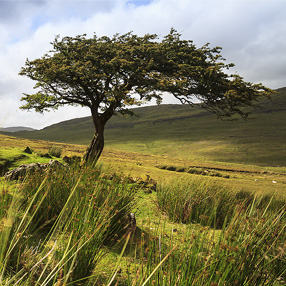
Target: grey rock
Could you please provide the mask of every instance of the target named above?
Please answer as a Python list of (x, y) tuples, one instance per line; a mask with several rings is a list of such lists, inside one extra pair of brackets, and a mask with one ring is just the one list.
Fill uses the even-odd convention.
[(10, 181), (15, 180), (20, 180), (30, 173), (39, 172), (43, 172), (48, 170), (52, 170), (58, 167), (67, 167), (64, 165), (56, 160), (52, 160), (48, 163), (43, 164), (39, 163), (25, 164), (21, 165), (17, 168), (5, 173), (4, 175), (5, 179)]

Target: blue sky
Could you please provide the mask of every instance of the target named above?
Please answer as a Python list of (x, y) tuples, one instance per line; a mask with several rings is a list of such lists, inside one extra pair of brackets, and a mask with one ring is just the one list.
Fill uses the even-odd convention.
[[(91, 36), (95, 33), (99, 36), (111, 36), (117, 33), (124, 33), (132, 31), (136, 34), (156, 33), (160, 36), (167, 35), (172, 26), (182, 33), (183, 38), (192, 40), (197, 46), (201, 46), (208, 42), (213, 46), (219, 46), (223, 47), (222, 54), (228, 62), (232, 62), (237, 65), (231, 70), (238, 73), (250, 82), (261, 83), (274, 89), (286, 86), (286, 0), (145, 0), (83, 0), (79, 1), (59, 0), (0, 0), (0, 104), (1, 108), (0, 119), (0, 127), (16, 126), (20, 125), (41, 128), (66, 119), (90, 115), (89, 109), (71, 107), (62, 109), (57, 112), (51, 112), (40, 114), (19, 110), (21, 96), (24, 92), (28, 93), (33, 91), (34, 82), (27, 78), (20, 77), (18, 73), (25, 62), (26, 58), (33, 59), (40, 57), (51, 49), (50, 42), (54, 40), (56, 35), (65, 36), (74, 36), (85, 33)], [(166, 95), (165, 103), (175, 103), (172, 97)]]

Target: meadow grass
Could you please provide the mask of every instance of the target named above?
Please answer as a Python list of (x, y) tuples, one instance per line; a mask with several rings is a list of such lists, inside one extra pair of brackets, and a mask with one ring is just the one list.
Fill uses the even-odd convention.
[[(14, 147), (8, 147), (4, 148), (0, 148), (0, 161), (6, 162), (8, 168), (11, 169), (15, 168), (21, 165), (22, 164), (28, 164), (33, 163), (36, 161), (40, 163), (47, 163), (54, 158), (50, 156), (48, 157), (43, 156), (44, 152), (37, 151), (37, 153), (33, 152), (34, 153), (30, 154), (24, 152), (24, 148)], [(44, 153), (47, 154), (49, 153)]]
[(209, 178), (197, 178), (186, 183), (184, 182), (179, 183), (177, 182), (171, 183), (167, 186), (163, 186), (157, 190), (157, 203), (160, 209), (164, 211), (172, 221), (186, 223), (197, 223), (211, 225), (212, 222), (215, 228), (220, 228), (229, 221), (230, 221), (238, 205), (242, 205), (246, 207), (255, 203), (255, 208), (262, 210), (267, 207), (268, 212), (273, 209), (276, 210), (285, 207), (285, 200), (268, 195), (260, 195), (248, 192), (242, 190), (238, 191), (230, 191), (225, 187), (219, 184), (215, 181)]
[(127, 279), (130, 283), (125, 285), (280, 285), (279, 283), (285, 279), (285, 253), (282, 247), (285, 242), (282, 237), (285, 233), (285, 218), (281, 217), (281, 211), (269, 216), (262, 221), (253, 214), (249, 216), (251, 208), (242, 212), (238, 207), (228, 227), (224, 226), (221, 231), (215, 231), (209, 227), (200, 228), (196, 225), (190, 225), (186, 234), (178, 241), (171, 237), (161, 236), (157, 236), (153, 240), (148, 242), (149, 251), (142, 256), (145, 258), (145, 263), (141, 263), (135, 271)]
[(155, 228), (152, 235), (142, 235), (141, 249), (134, 257), (138, 260), (136, 267), (128, 260), (127, 264), (128, 268), (119, 279), (118, 285), (230, 285), (284, 285), (286, 276), (285, 236), (286, 232), (285, 201), (275, 201), (273, 197), (256, 197), (248, 193), (230, 193), (205, 179), (194, 182), (190, 185), (176, 184), (158, 189), (156, 201), (159, 208), (167, 214), (169, 219), (174, 222), (172, 229), (166, 230), (166, 223), (160, 222), (165, 226)]
[(17, 138), (0, 134), (0, 148), (1, 146), (0, 158), (7, 159), (11, 160), (15, 158), (15, 155), (17, 155), (21, 152), (23, 152), (26, 147), (30, 147), (33, 151), (33, 154), (44, 153), (48, 153), (52, 147), (62, 149), (62, 156), (69, 155), (81, 155), (85, 151), (86, 147), (81, 145), (61, 143), (47, 141), (37, 140), (30, 140), (22, 138)]
[(76, 168), (75, 170), (69, 170), (69, 176), (62, 170), (53, 170), (44, 176), (39, 173), (26, 177), (20, 184), (18, 190), (19, 194), (13, 196), (12, 200), (6, 200), (7, 193), (1, 192), (1, 221), (1, 238), (0, 285), (60, 285), (67, 283), (75, 284), (78, 279), (81, 286), (88, 278), (93, 279), (93, 270), (96, 263), (103, 253), (103, 245), (108, 242), (123, 229), (126, 223), (125, 217), (132, 207), (135, 189), (125, 184), (100, 178), (100, 170), (86, 170), (80, 171)]
[[(174, 157), (171, 156), (172, 152), (161, 155), (156, 155), (149, 153), (140, 153), (120, 151), (115, 149), (105, 148), (100, 161), (111, 168), (116, 172), (124, 172), (125, 175), (132, 173), (133, 176), (144, 177), (146, 173), (159, 182), (163, 182), (175, 179), (186, 181), (198, 176), (195, 174), (187, 174), (176, 172), (170, 172), (166, 170), (158, 170), (158, 167), (163, 165), (177, 168), (181, 168), (209, 170), (209, 174), (214, 173), (220, 173), (224, 176), (230, 176), (226, 179), (217, 177), (217, 182), (224, 185), (229, 189), (233, 189), (238, 190), (243, 189), (250, 192), (260, 192), (264, 194), (274, 194), (278, 196), (286, 197), (286, 171), (285, 167), (271, 167), (267, 166), (263, 167), (254, 165), (238, 164), (213, 161), (209, 161), (207, 157), (196, 160), (189, 159), (191, 155), (196, 153), (194, 148), (189, 150), (186, 145), (179, 144), (175, 150), (179, 153)], [(33, 163), (36, 162), (46, 163), (51, 159), (39, 156), (46, 153), (52, 145), (62, 149), (62, 157), (75, 155), (79, 156), (84, 153), (86, 146), (58, 143), (36, 140), (30, 140), (6, 136), (0, 134), (0, 175), (6, 171), (1, 171), (1, 167), (9, 160), (14, 161), (9, 165), (9, 169), (17, 167), (21, 164)], [(33, 149), (33, 154), (24, 153), (23, 150), (28, 146)], [(131, 143), (123, 141), (127, 149), (132, 148)], [(161, 152), (165, 146), (161, 145)], [(220, 171), (214, 171), (218, 167)], [(226, 155), (231, 153), (225, 151)], [(282, 154), (278, 155), (283, 158)], [(21, 159), (24, 154), (26, 156)], [(273, 181), (277, 182), (275, 185)]]
[[(2, 181), (0, 189), (1, 219), (0, 285), (214, 285), (283, 285), (286, 280), (286, 269), (285, 238), (286, 232), (285, 201), (280, 201), (272, 197), (263, 196), (259, 197), (248, 193), (234, 193), (214, 183), (208, 178), (194, 179), (192, 183), (174, 183), (157, 187), (157, 193), (147, 193), (130, 177), (103, 171), (101, 167), (92, 168), (82, 168), (70, 166), (67, 173), (67, 169), (52, 169), (45, 174), (41, 173), (30, 174), (16, 185)], [(134, 211), (138, 214), (137, 229), (132, 231), (127, 227), (126, 215)]]
[[(283, 112), (284, 98), (281, 93), (277, 105), (256, 114), (257, 119), (243, 122), (220, 122), (198, 110), (193, 113), (181, 106), (161, 106), (160, 113), (156, 107), (137, 110), (142, 120), (131, 118), (128, 122), (116, 118), (106, 129), (106, 145), (115, 149), (105, 149), (101, 158), (106, 167), (82, 168), (72, 166), (43, 173), (30, 174), (15, 184), (0, 179), (0, 285), (175, 285), (270, 285), (281, 286), (286, 284), (285, 201), (286, 172), (284, 158), (285, 133)], [(50, 160), (41, 156), (50, 152), (53, 156), (82, 155), (86, 146), (21, 139), (0, 135), (0, 166), (13, 168), (21, 164), (38, 161), (44, 164)], [(47, 140), (60, 140), (88, 144), (91, 139), (93, 130), (86, 125), (86, 120), (91, 124), (90, 118), (74, 122), (79, 135), (63, 124), (41, 131)], [(148, 193), (130, 175), (144, 178), (150, 176), (158, 182), (157, 192)], [(137, 230), (129, 228), (125, 215), (134, 211), (137, 221)], [(28, 145), (34, 152), (30, 154), (22, 152)], [(159, 169), (161, 164), (173, 169)], [(203, 173), (209, 168), (208, 177)], [(218, 176), (210, 178), (212, 172)]]

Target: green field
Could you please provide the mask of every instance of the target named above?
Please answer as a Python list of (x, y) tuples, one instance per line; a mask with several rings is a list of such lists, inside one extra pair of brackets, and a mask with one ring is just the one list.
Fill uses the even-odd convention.
[[(172, 157), (203, 162), (224, 162), (265, 166), (285, 166), (286, 150), (286, 88), (277, 89), (277, 94), (273, 96), (272, 101), (264, 101), (259, 104), (263, 107), (255, 111), (248, 120), (239, 119), (234, 121), (225, 121), (217, 120), (215, 116), (197, 107), (192, 107), (185, 105), (166, 105), (143, 107), (134, 109), (136, 116), (130, 118), (114, 117), (107, 124), (105, 133), (106, 147), (121, 150), (138, 152), (146, 154), (168, 155)], [(19, 137), (86, 145), (90, 142), (93, 135), (92, 119), (88, 117), (66, 121), (50, 126), (38, 131), (9, 133)]]

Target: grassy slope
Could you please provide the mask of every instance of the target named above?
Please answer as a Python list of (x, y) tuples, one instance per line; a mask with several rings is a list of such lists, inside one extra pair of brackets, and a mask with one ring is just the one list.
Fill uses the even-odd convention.
[[(212, 161), (231, 162), (264, 165), (285, 165), (285, 150), (286, 128), (285, 124), (286, 118), (286, 89), (284, 89), (273, 99), (273, 103), (265, 103), (265, 108), (256, 112), (253, 116), (254, 118), (247, 121), (239, 120), (233, 122), (217, 120), (215, 116), (207, 113), (201, 110), (195, 110), (191, 109), (187, 106), (171, 106), (157, 107), (150, 107), (139, 110), (143, 114), (139, 114), (143, 120), (137, 122), (132, 128), (124, 129), (115, 128), (106, 130), (107, 144), (125, 150), (129, 150), (155, 154), (167, 154), (179, 158), (185, 158), (198, 161)], [(131, 122), (136, 122), (134, 118)]]
[[(191, 167), (202, 167), (211, 171), (218, 172), (223, 175), (229, 175), (230, 178), (212, 177), (207, 177), (221, 185), (225, 185), (228, 189), (238, 191), (242, 189), (247, 191), (269, 193), (286, 197), (286, 168), (268, 167), (262, 167), (229, 163), (208, 163), (172, 157), (167, 155), (151, 155), (106, 148), (100, 160), (114, 172), (119, 172), (136, 177), (146, 178), (146, 174), (157, 181), (157, 182), (167, 184), (174, 181), (186, 181), (202, 177), (202, 175), (191, 174), (158, 169), (159, 165), (177, 166), (186, 168)], [(15, 137), (0, 135), (0, 164), (8, 160), (14, 163), (8, 165), (10, 169), (25, 163), (42, 161), (44, 159), (36, 155), (38, 152), (46, 153), (51, 146), (63, 147), (63, 152), (62, 156), (69, 155), (82, 155), (86, 146), (61, 143), (54, 143), (37, 140), (19, 139)], [(25, 154), (23, 151), (27, 145), (35, 151), (32, 155)], [(44, 158), (45, 162), (51, 160)]]
[[(286, 132), (286, 88), (278, 89), (278, 94), (274, 96), (272, 102), (266, 101), (262, 103), (263, 109), (257, 110), (249, 120), (225, 121), (217, 120), (215, 116), (201, 109), (180, 105), (164, 105), (139, 108), (135, 110), (138, 117), (133, 117), (129, 119), (117, 117), (113, 117), (107, 125), (106, 130), (106, 146), (111, 148), (148, 154), (167, 155), (177, 158), (192, 160), (199, 162), (231, 162), (245, 164), (251, 164), (263, 166), (285, 166), (286, 150), (285, 146)], [(93, 132), (92, 120), (88, 117), (66, 121), (53, 125), (39, 131), (14, 133), (13, 136), (35, 139), (41, 139), (45, 140), (78, 144), (88, 144), (92, 138)]]
[[(134, 260), (136, 250), (149, 245), (152, 238), (160, 235), (165, 243), (172, 242), (174, 244), (178, 244), (183, 247), (182, 241), (190, 231), (194, 232), (194, 225), (189, 226), (179, 223), (174, 223), (168, 220), (165, 215), (160, 211), (155, 203), (156, 199), (156, 193), (146, 194), (140, 191), (136, 207), (133, 208), (136, 213), (137, 227), (134, 237), (123, 257), (120, 266), (120, 270), (123, 274), (130, 270), (130, 267), (136, 267)], [(149, 155), (137, 153), (114, 150), (106, 148), (101, 159), (105, 166), (109, 166), (117, 173), (120, 171), (126, 174), (130, 174), (134, 177), (141, 177), (145, 179), (148, 174), (159, 183), (167, 185), (173, 182), (186, 182), (201, 178), (201, 176), (184, 173), (172, 172), (155, 168), (160, 164), (171, 164), (177, 166), (181, 166), (200, 165), (200, 163), (167, 156), (157, 155)], [(276, 173), (262, 173), (267, 168), (261, 168), (244, 165), (243, 166), (231, 164), (217, 165), (208, 164), (208, 168), (217, 167), (226, 168), (232, 171), (224, 172), (231, 175), (229, 179), (221, 178), (208, 178), (216, 181), (217, 185), (222, 185), (226, 186), (228, 190), (243, 190), (275, 194), (280, 197), (286, 198), (286, 169), (278, 168), (272, 168)], [(84, 151), (84, 146), (46, 142), (37, 140), (33, 141), (0, 135), (0, 162), (1, 160), (1, 155), (12, 159), (18, 156), (17, 154), (22, 153), (24, 147), (29, 146), (35, 151), (40, 151), (45, 152), (52, 145), (62, 146), (64, 149), (64, 154), (78, 154)], [(97, 266), (96, 271), (102, 278), (110, 276), (114, 268), (115, 269), (124, 241), (112, 248), (109, 248), (107, 253)], [(197, 233), (199, 230), (199, 224), (195, 226)], [(242, 173), (243, 170), (247, 170), (251, 173)], [(142, 233), (144, 233), (144, 241), (142, 242)], [(0, 185), (5, 182), (0, 179)], [(273, 184), (273, 179), (278, 182)], [(34, 160), (38, 160), (34, 154)]]
[[(274, 227), (276, 223), (266, 224), (263, 218), (263, 223), (255, 221), (259, 228), (255, 229), (255, 232), (243, 225), (249, 221), (249, 216), (245, 221), (243, 213), (238, 217), (242, 229), (247, 229), (248, 233), (240, 231), (238, 236), (236, 227), (230, 227), (225, 236), (229, 239), (220, 241), (219, 237), (225, 233), (218, 229), (214, 230), (206, 226), (202, 220), (203, 227), (195, 221), (188, 225), (180, 223), (174, 223), (166, 217), (166, 213), (159, 209), (156, 203), (156, 193), (147, 194), (140, 190), (133, 211), (136, 212), (137, 227), (130, 240), (118, 266), (120, 269), (116, 276), (116, 280), (125, 281), (127, 273), (131, 274), (133, 285), (144, 285), (136, 278), (142, 265), (141, 276), (148, 268), (150, 273), (175, 244), (178, 248), (171, 257), (175, 260), (168, 260), (162, 265), (167, 272), (158, 278), (156, 274), (152, 279), (151, 283), (146, 285), (171, 285), (168, 282), (162, 283), (165, 276), (169, 273), (175, 272), (174, 277), (178, 272), (176, 268), (181, 272), (189, 268), (185, 267), (186, 263), (203, 259), (204, 264), (192, 268), (197, 268), (200, 275), (211, 273), (211, 277), (206, 274), (205, 281), (200, 283), (195, 282), (193, 283), (177, 283), (172, 285), (217, 285), (213, 281), (222, 277), (221, 273), (228, 274), (228, 261), (233, 271), (240, 276), (242, 273), (240, 265), (244, 265), (243, 261), (248, 262), (252, 262), (254, 258), (263, 259), (268, 253), (267, 260), (269, 255), (269, 248), (265, 254), (264, 247), (264, 243), (266, 235), (264, 229), (260, 230), (265, 225), (272, 231), (274, 235), (270, 237), (271, 241), (266, 241), (268, 245), (277, 241), (277, 234)], [(77, 243), (78, 235), (73, 236), (65, 229), (64, 235), (51, 236), (52, 238), (45, 237), (46, 232), (29, 233), (29, 240), (26, 238), (19, 249), (24, 250), (21, 254), (21, 259), (19, 259), (21, 253), (16, 252), (20, 264), (18, 270), (18, 272), (24, 262), (26, 272), (31, 269), (36, 262), (40, 261), (42, 266), (49, 266), (50, 268), (45, 269), (45, 275), (53, 272), (49, 269), (55, 266), (60, 258), (66, 255), (71, 255), (76, 247), (71, 247)], [(81, 184), (79, 190), (80, 194), (88, 199), (82, 203), (82, 199), (77, 201), (85, 207), (75, 208), (74, 212), (69, 212), (70, 216), (64, 216), (59, 219), (61, 224), (68, 225), (71, 220), (73, 222), (72, 227), (73, 232), (81, 234), (80, 240), (84, 240), (89, 237), (90, 232), (85, 235), (82, 230), (84, 226), (88, 226), (88, 230), (96, 234), (91, 244), (92, 248), (85, 248), (84, 251), (80, 251), (76, 261), (83, 262), (88, 266), (87, 261), (90, 256), (94, 257), (98, 252), (97, 235), (100, 240), (100, 233), (97, 229), (98, 224), (94, 227), (90, 227), (91, 223), (85, 224), (86, 219), (86, 215), (92, 213), (92, 221), (97, 221), (98, 217), (97, 212), (93, 213), (90, 209), (96, 205), (99, 210), (98, 202), (92, 203), (102, 191), (102, 183), (100, 186), (99, 192), (92, 195), (92, 201), (87, 190), (88, 186), (94, 187), (88, 179)], [(99, 275), (98, 283), (93, 285), (107, 285), (108, 277), (112, 276), (113, 272), (117, 267), (120, 255), (126, 236), (123, 236), (119, 244), (104, 247), (106, 253), (97, 263), (95, 272), (96, 276)], [(46, 213), (47, 205), (60, 206), (65, 202), (62, 198), (69, 189), (61, 188), (68, 185), (69, 180), (73, 180), (74, 176), (64, 176), (64, 180), (60, 174), (53, 172), (52, 178), (47, 189), (49, 192), (49, 196), (41, 207), (39, 213)], [(55, 255), (50, 255), (48, 259), (48, 264), (44, 258), (40, 260), (48, 251), (53, 251), (55, 244), (55, 240), (61, 247), (55, 248)], [(252, 271), (257, 273), (257, 264), (251, 263), (250, 266), (246, 265), (246, 271)], [(38, 267), (38, 272), (28, 271), (28, 275), (38, 277), (43, 268)], [(43, 246), (45, 252), (34, 247), (39, 244), (39, 238), (44, 241)], [(213, 272), (216, 268), (226, 261), (226, 270), (218, 268), (220, 271)], [(275, 269), (273, 261), (266, 263), (270, 266), (270, 270)], [(247, 259), (251, 250), (254, 249), (251, 260)], [(61, 284), (59, 279), (55, 279), (53, 285), (57, 285)], [(115, 202), (118, 202), (118, 198), (121, 194), (115, 193)], [(29, 184), (26, 191), (30, 191), (33, 184)], [(243, 285), (235, 283), (228, 283), (225, 285)], [(18, 232), (17, 236), (24, 236), (23, 232)], [(282, 285), (284, 281), (270, 285)], [(6, 188), (0, 180), (0, 187)], [(110, 208), (112, 217), (114, 213), (114, 209)], [(128, 285), (123, 282), (115, 285)], [(70, 242), (68, 238), (74, 238), (69, 246)], [(66, 250), (70, 246), (71, 254)], [(184, 275), (186, 281), (190, 275)], [(54, 199), (55, 194), (58, 194), (58, 199)], [(200, 216), (200, 221), (207, 217)], [(231, 230), (232, 228), (235, 236), (232, 236)], [(108, 236), (114, 239), (114, 234)], [(186, 255), (187, 260), (181, 260)], [(65, 267), (65, 271), (69, 270), (69, 267)], [(156, 272), (163, 272), (161, 268)], [(35, 285), (28, 282), (29, 283), (24, 285)], [(228, 251), (224, 246), (229, 246)], [(281, 257), (281, 264), (282, 266), (283, 257)], [(31, 183), (36, 181), (32, 178)], [(232, 260), (227, 259), (230, 255)], [(145, 275), (144, 281), (149, 274)], [(254, 285), (253, 283), (247, 284), (244, 285)], [(38, 200), (42, 200), (40, 195)], [(105, 189), (104, 194), (108, 193)], [(257, 246), (256, 240), (260, 245)], [(149, 267), (145, 266), (148, 262)], [(261, 231), (258, 234), (257, 229)], [(59, 276), (62, 277), (62, 271)], [(113, 194), (113, 190), (109, 193)], [(99, 197), (101, 201), (103, 197)], [(108, 213), (104, 218), (108, 217)], [(109, 209), (105, 207), (102, 209)], [(154, 253), (154, 255), (148, 255)]]
[[(32, 140), (20, 138), (13, 137), (0, 134), (0, 177), (4, 173), (9, 169), (15, 168), (22, 164), (26, 164), (38, 162), (43, 163), (47, 163), (52, 159), (43, 157), (42, 158), (41, 154), (47, 154), (51, 147), (59, 147), (62, 151), (62, 157), (66, 155), (72, 155), (81, 156), (85, 149), (85, 146), (60, 143), (43, 141), (39, 140)], [(32, 148), (33, 152), (32, 154), (28, 154), (24, 152), (26, 147)]]

